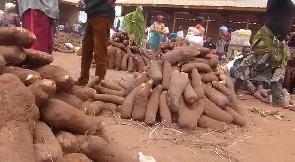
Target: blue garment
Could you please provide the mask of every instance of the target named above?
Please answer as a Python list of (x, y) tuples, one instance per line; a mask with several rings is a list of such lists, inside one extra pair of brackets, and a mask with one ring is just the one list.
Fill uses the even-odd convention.
[(162, 34), (158, 32), (153, 32), (152, 31), (151, 36), (149, 40), (150, 45), (151, 43), (152, 50), (156, 52), (157, 50), (158, 52), (159, 45), (161, 41), (162, 37)]
[(220, 27), (221, 34), (225, 35), (228, 31), (228, 28), (227, 27), (223, 25), (223, 26)]
[(178, 37), (177, 33), (170, 33), (169, 36), (171, 38), (177, 38)]
[(84, 36), (85, 34), (85, 29), (84, 28), (80, 28), (80, 32), (79, 32), (81, 36)]

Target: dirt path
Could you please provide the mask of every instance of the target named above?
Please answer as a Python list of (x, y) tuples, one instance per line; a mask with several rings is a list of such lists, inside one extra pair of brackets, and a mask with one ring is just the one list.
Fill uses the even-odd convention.
[[(120, 120), (116, 114), (110, 113), (104, 113), (102, 117), (107, 130), (115, 142), (133, 152), (135, 157), (139, 151), (147, 155), (152, 155), (159, 162), (187, 162), (204, 161), (217, 162), (228, 161), (253, 162), (294, 162), (295, 156), (295, 112), (278, 109), (257, 101), (248, 96), (248, 99), (240, 102), (245, 111), (246, 116), (249, 122), (246, 128), (241, 128), (233, 126), (227, 133), (219, 133), (208, 130), (200, 129), (193, 132), (188, 132), (184, 130), (180, 130), (173, 126), (165, 126), (161, 124), (152, 128), (150, 128), (138, 122), (126, 120)], [(80, 68), (80, 57), (70, 54), (54, 53), (55, 60), (54, 64), (62, 66), (68, 70), (75, 79), (79, 76)], [(269, 110), (274, 111), (279, 110), (284, 116), (283, 120), (276, 119), (272, 116), (262, 116), (258, 113), (254, 113), (249, 110), (254, 108), (261, 109), (265, 111)], [(107, 78), (114, 79), (119, 79), (123, 77), (128, 77), (131, 75), (125, 72), (108, 71)], [(91, 74), (95, 74), (92, 68)]]

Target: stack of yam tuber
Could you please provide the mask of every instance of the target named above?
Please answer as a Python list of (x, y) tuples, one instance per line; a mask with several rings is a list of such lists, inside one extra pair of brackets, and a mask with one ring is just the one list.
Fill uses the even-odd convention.
[(8, 66), (18, 66), (22, 65), (22, 64), (26, 58), (26, 54), (25, 50), (21, 47), (17, 46), (0, 46), (0, 54), (6, 61)]
[(0, 45), (3, 46), (16, 46), (24, 48), (30, 48), (33, 46), (37, 39), (35, 35), (31, 32), (23, 28), (17, 27), (11, 27), (7, 28), (0, 28), (0, 36), (1, 34), (0, 41)]

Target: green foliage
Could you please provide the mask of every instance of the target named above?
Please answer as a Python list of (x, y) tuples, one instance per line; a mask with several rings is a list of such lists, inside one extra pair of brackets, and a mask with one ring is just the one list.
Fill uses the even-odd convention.
[(143, 45), (145, 37), (145, 21), (143, 12), (143, 8), (140, 6), (138, 6), (135, 11), (131, 12), (124, 16), (123, 20), (122, 22), (125, 30), (129, 35), (133, 34), (136, 40), (136, 41), (139, 45)]

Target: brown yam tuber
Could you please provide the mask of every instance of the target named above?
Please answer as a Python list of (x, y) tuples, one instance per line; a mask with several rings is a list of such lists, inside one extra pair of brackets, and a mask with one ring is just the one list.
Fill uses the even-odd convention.
[(141, 87), (142, 86), (139, 86), (134, 89), (133, 90), (132, 92), (128, 94), (123, 102), (123, 104), (118, 107), (118, 111), (120, 112), (121, 118), (126, 119), (131, 117), (132, 112), (134, 104), (134, 101), (138, 91)]
[(184, 100), (188, 103), (192, 104), (198, 101), (198, 97), (193, 88), (191, 84), (192, 83), (188, 83), (185, 89), (183, 94), (184, 98)]
[(218, 121), (224, 122), (228, 124), (232, 123), (233, 119), (233, 118), (230, 114), (225, 111), (221, 109), (213, 103), (213, 102), (206, 98), (205, 101), (204, 114), (208, 117), (209, 117)]
[(200, 72), (207, 73), (213, 70), (211, 68), (208, 64), (196, 62), (191, 62), (193, 63), (188, 63), (183, 65), (181, 69), (182, 72), (189, 72), (193, 69), (195, 68)]
[(163, 90), (168, 90), (169, 86), (170, 78), (171, 80), (172, 69), (171, 65), (168, 61), (164, 61), (163, 63), (163, 67), (162, 71), (163, 77), (162, 82)]
[(33, 46), (37, 39), (35, 35), (33, 33), (26, 29), (19, 27), (7, 27), (5, 28), (0, 28), (0, 34), (1, 36), (0, 41), (0, 45), (10, 46), (14, 46), (13, 45), (25, 48), (30, 48)]
[(63, 152), (61, 147), (57, 139), (54, 135), (50, 128), (44, 123), (42, 122), (37, 122), (37, 126), (35, 131), (34, 146), (36, 157), (37, 162), (44, 162), (55, 161), (60, 158), (63, 157)]
[(166, 124), (170, 124), (172, 123), (172, 119), (170, 110), (167, 104), (167, 91), (163, 91), (160, 96), (159, 111), (160, 116), (161, 120), (161, 122)]
[(51, 99), (48, 103), (41, 108), (41, 113), (43, 117), (43, 121), (49, 125), (50, 126), (56, 129), (62, 129), (67, 130), (74, 133), (85, 135), (98, 135), (108, 140), (108, 138), (101, 124), (101, 122), (98, 118), (90, 116), (88, 116), (84, 114), (79, 110), (62, 101), (57, 100), (55, 99)]
[(95, 136), (89, 136), (85, 137), (81, 142), (81, 146), (80, 148), (81, 152), (91, 159), (97, 162), (138, 162), (138, 158), (136, 159), (133, 158), (132, 154), (131, 154), (125, 149), (115, 145), (116, 144), (106, 142), (105, 140), (99, 137)]
[(118, 84), (122, 87), (127, 91), (127, 95), (129, 93), (136, 87), (147, 81), (148, 79), (147, 73), (141, 73), (141, 75), (137, 76), (138, 77), (131, 79), (133, 80), (122, 80), (118, 81)]
[(207, 59), (201, 58), (195, 58), (193, 61), (195, 62), (208, 64), (209, 66), (209, 61)]
[(77, 153), (79, 150), (79, 144), (77, 139), (76, 136), (70, 133), (63, 131), (61, 131), (57, 133), (56, 137), (61, 147), (64, 154)]
[(23, 83), (27, 86), (31, 85), (32, 84), (37, 81), (40, 81), (42, 79), (39, 73), (35, 71), (28, 69), (18, 68), (20, 67), (18, 67), (9, 66), (5, 68), (5, 73), (11, 73), (19, 77)]
[(216, 68), (219, 64), (219, 62), (218, 58), (212, 58), (208, 59), (210, 67), (212, 68)]
[(144, 120), (146, 124), (155, 124), (156, 122), (156, 116), (159, 108), (160, 96), (162, 92), (162, 88), (163, 89), (161, 84), (158, 85), (158, 86), (154, 88), (150, 97), (149, 98), (145, 114), (145, 118)]
[(153, 80), (153, 86), (157, 86), (157, 85), (162, 83), (162, 80), (163, 78), (161, 64), (163, 62), (159, 61), (151, 61), (151, 63), (150, 68), (148, 73), (149, 77)]
[(96, 101), (100, 101), (104, 102), (113, 103), (117, 105), (121, 105), (123, 102), (125, 98), (124, 97), (120, 97), (115, 95), (105, 94), (95, 94), (93, 98)]
[(123, 91), (114, 90), (103, 87), (99, 85), (95, 85), (94, 88), (97, 92), (99, 94), (106, 94), (113, 95), (121, 97), (124, 97), (125, 96), (125, 92)]
[(162, 60), (164, 60), (168, 61), (171, 65), (175, 65), (179, 62), (184, 61), (188, 61), (193, 60), (196, 56), (200, 54), (200, 52), (194, 49), (192, 45), (191, 47), (177, 47), (170, 51), (166, 53), (162, 56)]
[(208, 72), (210, 73), (200, 73), (202, 82), (207, 83), (214, 81), (218, 81), (218, 77), (212, 72)]
[(0, 74), (1, 76), (4, 72), (6, 67), (6, 62), (4, 58), (0, 55)]
[(226, 87), (232, 91), (234, 93), (235, 93), (234, 86), (233, 82), (232, 82), (231, 78), (230, 78), (223, 74), (220, 74), (219, 77), (221, 81), (224, 81)]
[(179, 107), (179, 102), (182, 95), (186, 87), (189, 82), (188, 74), (186, 73), (175, 71), (173, 71), (171, 75), (171, 82), (170, 80), (167, 96), (167, 102), (168, 106), (172, 112), (177, 112)]
[(204, 110), (204, 99), (200, 99), (197, 103), (191, 104), (185, 103), (184, 99), (182, 97), (180, 100), (180, 104), (178, 112), (178, 124), (179, 128), (185, 128), (191, 130), (195, 130), (197, 126), (197, 123)]
[(93, 162), (93, 161), (89, 159), (86, 155), (79, 153), (70, 153), (72, 154), (68, 154), (61, 158), (56, 161), (57, 162)]
[(138, 91), (136, 96), (135, 96), (133, 109), (132, 113), (132, 117), (133, 119), (141, 121), (144, 120), (147, 106), (149, 98), (152, 92), (152, 90), (153, 80), (149, 80), (148, 82), (144, 83), (142, 83)]
[(130, 54), (124, 54), (122, 57), (121, 61), (121, 65), (120, 69), (123, 71), (127, 71), (128, 63), (128, 61)]
[(17, 66), (22, 64), (26, 57), (26, 54), (23, 48), (16, 46), (0, 46), (0, 56), (3, 56), (7, 63), (7, 65), (12, 66)]
[(116, 49), (115, 58), (115, 70), (120, 70), (121, 66), (122, 52), (120, 49)]
[(26, 54), (26, 57), (23, 63), (24, 65), (37, 66), (42, 66), (47, 65), (53, 62), (53, 55), (48, 53), (32, 49), (27, 49), (25, 50)]
[(67, 93), (72, 94), (84, 101), (89, 100), (87, 99), (92, 99), (94, 95), (95, 93), (96, 95), (96, 91), (92, 88), (79, 86), (72, 86), (74, 87), (67, 92)]
[(67, 103), (72, 106), (79, 109), (81, 108), (82, 104), (83, 101), (79, 98), (72, 94), (68, 94), (63, 92), (58, 92), (60, 93), (56, 93), (53, 98), (59, 100), (60, 100)]
[(111, 46), (110, 45), (107, 49), (107, 63), (108, 69), (115, 69), (115, 60), (116, 48)]
[(35, 104), (39, 107), (41, 107), (43, 105), (50, 99), (55, 95), (56, 91), (56, 84), (52, 80), (44, 79), (40, 81), (38, 81), (30, 85), (29, 87), (32, 93), (34, 94), (35, 98)]
[(57, 88), (57, 91), (67, 92), (71, 90), (73, 87), (75, 83), (73, 79), (69, 74), (69, 72), (61, 67), (54, 65), (46, 65), (40, 68), (37, 68), (36, 71), (39, 72), (39, 73), (43, 79), (49, 79), (53, 80), (56, 84)]
[(125, 89), (118, 84), (114, 82), (106, 80), (102, 80), (100, 84), (101, 86), (109, 89), (120, 91), (127, 91)]
[(144, 70), (145, 64), (141, 56), (136, 56), (134, 59), (134, 67), (136, 72), (142, 72)]
[(203, 84), (203, 88), (204, 90), (205, 96), (219, 107), (223, 109), (224, 108), (229, 104), (229, 101), (227, 97), (223, 94), (217, 90), (205, 84)]
[(198, 121), (198, 125), (203, 128), (209, 128), (215, 130), (219, 132), (224, 132), (228, 129), (228, 125), (224, 122), (221, 122), (210, 118), (204, 115), (201, 115), (200, 119)]
[(134, 72), (134, 64), (133, 57), (131, 56), (129, 56), (128, 61), (127, 71), (130, 72)]
[(150, 66), (150, 61), (146, 56), (142, 56), (144, 62), (146, 66)]
[(180, 72), (180, 68), (177, 66), (172, 66), (171, 69), (172, 72), (171, 73), (176, 70)]
[(225, 111), (229, 113), (233, 118), (233, 124), (237, 125), (242, 127), (246, 125), (247, 121), (245, 117), (241, 116), (241, 115), (231, 108), (227, 106), (225, 109)]
[(118, 43), (111, 40), (107, 41), (109, 42), (109, 44), (115, 47), (119, 48), (124, 51), (126, 50), (126, 46), (122, 43)]
[(192, 86), (195, 92), (198, 97), (198, 99), (203, 99), (205, 95), (204, 96), (204, 91), (202, 85), (201, 76), (198, 71), (197, 69), (193, 69), (191, 73), (192, 82)]
[(82, 104), (82, 105), (80, 110), (87, 115), (91, 116), (95, 115), (99, 115), (101, 112), (105, 107), (105, 103), (104, 103), (100, 101), (93, 101), (95, 102), (89, 101), (84, 101)]

